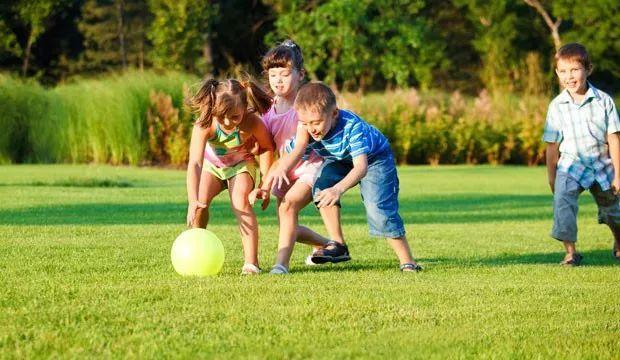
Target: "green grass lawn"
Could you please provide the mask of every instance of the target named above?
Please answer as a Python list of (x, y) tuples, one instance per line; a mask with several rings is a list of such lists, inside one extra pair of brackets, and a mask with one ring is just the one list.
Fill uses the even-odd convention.
[[(241, 277), (239, 273), (242, 262), (240, 238), (226, 196), (220, 196), (214, 203), (211, 228), (224, 242), (227, 257), (221, 275), (208, 278), (182, 278), (173, 271), (170, 260), (170, 244), (184, 228), (186, 206), (184, 172), (159, 169), (92, 166), (22, 166), (0, 166), (0, 358), (62, 357), (167, 358), (400, 358), (618, 358), (620, 343), (620, 265), (611, 260), (611, 236), (608, 228), (596, 224), (596, 207), (588, 194), (581, 197), (579, 249), (585, 254), (584, 267), (564, 269), (557, 264), (563, 256), (561, 245), (548, 237), (552, 219), (551, 197), (543, 168), (505, 167), (401, 167), (401, 211), (416, 256), (425, 269), (421, 274), (399, 273), (395, 257), (386, 242), (368, 237), (364, 212), (356, 189), (344, 198), (343, 223), (353, 260), (348, 263), (310, 268), (302, 264), (310, 249), (302, 244), (295, 247), (290, 276)], [(273, 207), (259, 215), (261, 241), (260, 258), (263, 269), (269, 269), (276, 255), (277, 223)], [(325, 233), (315, 208), (304, 209), (301, 222)]]

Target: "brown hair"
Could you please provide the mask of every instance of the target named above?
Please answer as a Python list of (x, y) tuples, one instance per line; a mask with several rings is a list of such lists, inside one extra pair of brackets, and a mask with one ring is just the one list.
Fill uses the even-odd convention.
[(261, 87), (251, 80), (245, 81), (240, 81), (233, 79), (229, 79), (224, 81), (220, 81), (213, 79), (208, 79), (203, 82), (194, 96), (187, 101), (192, 111), (198, 114), (197, 124), (204, 128), (210, 126), (214, 116), (217, 117), (224, 116), (230, 111), (238, 107), (242, 107), (250, 112), (256, 112), (263, 114), (267, 112), (272, 103), (272, 98)]
[(585, 46), (578, 43), (570, 43), (563, 46), (556, 52), (555, 57), (556, 65), (557, 67), (557, 63), (560, 59), (565, 60), (571, 60), (576, 61), (582, 64), (587, 71), (591, 70), (592, 64), (588, 53)]
[(303, 71), (304, 65), (301, 49), (294, 41), (287, 39), (267, 52), (262, 59), (261, 63), (262, 67), (265, 72), (272, 68), (290, 68), (296, 70), (301, 73)]
[(326, 85), (320, 82), (313, 82), (302, 86), (297, 95), (294, 106), (296, 110), (302, 110), (311, 111), (324, 114), (335, 108), (337, 104), (335, 95), (331, 89)]

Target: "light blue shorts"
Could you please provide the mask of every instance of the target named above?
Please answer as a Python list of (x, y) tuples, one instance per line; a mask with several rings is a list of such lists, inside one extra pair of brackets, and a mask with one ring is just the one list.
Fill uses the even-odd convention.
[[(398, 238), (406, 235), (402, 219), (398, 213), (399, 206), (398, 202), (399, 182), (392, 153), (391, 151), (374, 158), (368, 166), (367, 172), (360, 182), (360, 191), (366, 212), (370, 235), (391, 238)], [(324, 190), (333, 186), (344, 178), (353, 169), (352, 161), (334, 161), (326, 160), (319, 170), (312, 191), (314, 199), (320, 190)]]
[[(556, 175), (554, 195), (554, 221), (551, 236), (557, 240), (575, 242), (577, 241), (577, 227), (578, 197), (585, 189), (574, 179), (564, 172), (558, 171)], [(600, 224), (604, 223), (613, 228), (620, 225), (620, 207), (618, 195), (613, 194), (611, 189), (603, 191), (598, 183), (595, 182), (589, 190), (598, 206), (598, 221)]]

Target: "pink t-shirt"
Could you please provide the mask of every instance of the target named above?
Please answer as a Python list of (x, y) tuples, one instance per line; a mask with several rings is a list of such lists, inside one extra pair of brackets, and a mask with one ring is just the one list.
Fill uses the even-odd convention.
[[(281, 156), (286, 153), (285, 149), (288, 144), (295, 138), (298, 124), (297, 112), (292, 107), (287, 111), (281, 114), (275, 113), (275, 104), (261, 117), (266, 127), (272, 136), (280, 155)], [(299, 179), (308, 185), (313, 186), (314, 178), (323, 160), (316, 154), (312, 153), (308, 159), (302, 161), (293, 168), (289, 173), (289, 177), (293, 180)], [(274, 193), (278, 195), (276, 190)]]

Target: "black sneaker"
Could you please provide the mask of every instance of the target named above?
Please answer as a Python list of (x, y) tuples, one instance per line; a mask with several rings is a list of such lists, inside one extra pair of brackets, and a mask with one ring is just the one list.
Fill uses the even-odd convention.
[(322, 264), (327, 262), (336, 263), (347, 261), (349, 261), (351, 258), (349, 254), (347, 244), (341, 244), (335, 241), (329, 241), (324, 247), (318, 250), (312, 254), (311, 260), (316, 264)]

